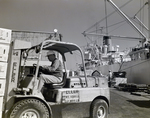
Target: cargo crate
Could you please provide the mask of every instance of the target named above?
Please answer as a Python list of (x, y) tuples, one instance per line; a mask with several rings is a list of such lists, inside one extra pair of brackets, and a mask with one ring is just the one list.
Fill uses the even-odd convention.
[(7, 67), (7, 63), (4, 62), (0, 62), (0, 78), (6, 78)]
[(4, 44), (0, 44), (0, 61), (7, 62), (8, 58), (9, 50), (9, 45)]
[(5, 97), (0, 97), (0, 118), (2, 118), (1, 115), (2, 115), (3, 107), (3, 100), (4, 102), (3, 98)]
[(5, 85), (6, 81), (5, 79), (0, 79), (0, 97), (4, 96), (5, 89)]
[(0, 43), (9, 43), (10, 45), (11, 39), (11, 35), (12, 31), (8, 29), (0, 28)]

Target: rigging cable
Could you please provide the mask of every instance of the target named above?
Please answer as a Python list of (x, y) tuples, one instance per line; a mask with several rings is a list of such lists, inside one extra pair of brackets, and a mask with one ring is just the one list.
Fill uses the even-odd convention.
[[(123, 21), (118, 22), (111, 25), (107, 26), (107, 28), (109, 28), (119, 24), (118, 25), (121, 24), (121, 27), (122, 25), (125, 24), (124, 22), (125, 22), (125, 20), (122, 20)], [(96, 30), (94, 30), (87, 33), (93, 33), (97, 31), (101, 31), (101, 30), (104, 30), (106, 27), (102, 27)], [(109, 33), (112, 32), (113, 30), (116, 30), (117, 28), (114, 29), (112, 30)], [(128, 18), (131, 19), (131, 20), (135, 18)], [(119, 28), (120, 26), (118, 27)], [(122, 23), (123, 23), (123, 24)]]
[[(107, 19), (109, 17), (116, 12), (116, 10), (110, 13), (110, 14), (99, 21), (97, 22), (86, 30), (83, 32), (86, 32), (93, 28), (94, 27), (98, 25), (96, 24), (98, 24), (104, 20), (105, 20), (107, 16)], [(119, 6), (120, 10), (122, 8), (131, 2), (133, 0), (130, 0), (124, 4), (120, 7)]]
[[(126, 21), (124, 20), (121, 21), (116, 23), (115, 23), (109, 26), (107, 26), (108, 29), (109, 28), (122, 23)], [(98, 32), (98, 30), (101, 31), (102, 29), (103, 28), (103, 29), (107, 28), (106, 27), (104, 27), (101, 28), (99, 29), (97, 29)], [(96, 30), (95, 30), (92, 31), (88, 33), (92, 33), (96, 31)]]
[(138, 11), (134, 16), (136, 16), (145, 6), (146, 5), (149, 3), (147, 1)]

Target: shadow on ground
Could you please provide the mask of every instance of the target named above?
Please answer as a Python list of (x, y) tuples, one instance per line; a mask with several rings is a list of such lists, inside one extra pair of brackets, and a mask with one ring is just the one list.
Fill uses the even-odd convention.
[(150, 101), (142, 100), (128, 100), (126, 101), (130, 102), (139, 107), (148, 108), (150, 108)]

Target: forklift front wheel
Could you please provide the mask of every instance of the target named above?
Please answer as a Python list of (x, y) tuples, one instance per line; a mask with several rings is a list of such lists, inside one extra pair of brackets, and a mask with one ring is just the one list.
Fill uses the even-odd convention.
[(108, 105), (105, 100), (100, 99), (96, 99), (92, 104), (91, 109), (91, 118), (107, 118), (108, 116)]
[(50, 116), (48, 109), (44, 103), (39, 100), (35, 99), (31, 99), (33, 98), (29, 99), (25, 99), (18, 102), (14, 105), (10, 113), (10, 118), (49, 118)]

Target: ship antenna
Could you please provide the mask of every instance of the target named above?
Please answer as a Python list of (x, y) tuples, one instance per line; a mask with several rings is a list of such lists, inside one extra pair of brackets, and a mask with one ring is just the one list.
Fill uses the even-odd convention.
[(106, 23), (106, 35), (108, 35), (108, 26), (107, 13), (107, 5), (106, 0), (105, 1), (105, 11)]
[[(148, 0), (148, 16), (149, 20), (148, 18), (149, 23), (148, 21), (149, 25), (148, 23), (149, 26), (149, 30), (150, 28), (150, 20), (149, 22), (150, 18), (150, 0)], [(150, 38), (150, 31), (149, 33), (149, 40)]]

